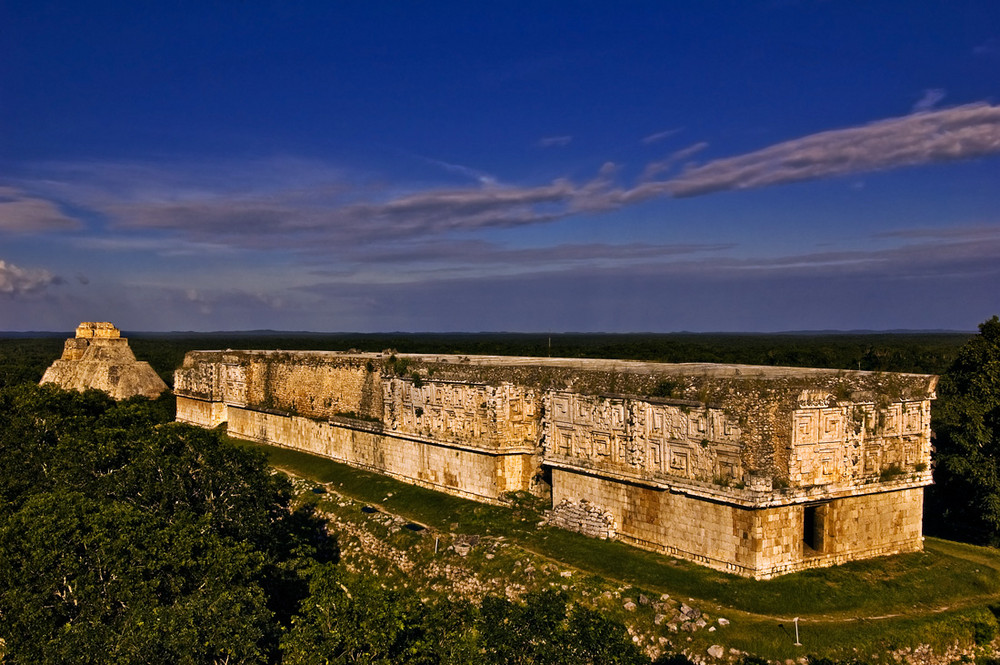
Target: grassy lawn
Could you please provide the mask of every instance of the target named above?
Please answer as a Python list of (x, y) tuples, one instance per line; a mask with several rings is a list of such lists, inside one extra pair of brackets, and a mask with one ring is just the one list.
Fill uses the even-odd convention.
[[(661, 593), (697, 600), (703, 608), (733, 620), (724, 637), (727, 645), (772, 658), (790, 658), (813, 652), (842, 657), (883, 652), (899, 646), (927, 643), (941, 647), (959, 640), (981, 642), (991, 637), (998, 624), (988, 607), (1000, 604), (1000, 553), (992, 549), (927, 538), (924, 551), (790, 574), (767, 582), (745, 579), (614, 542), (600, 541), (556, 528), (536, 528), (541, 515), (527, 507), (516, 510), (490, 506), (428, 490), (305, 453), (263, 445), (238, 442), (265, 451), (272, 466), (295, 475), (328, 484), (342, 494), (444, 532), (501, 536), (526, 550), (588, 574), (657, 595)], [(792, 617), (799, 617), (803, 647), (794, 647)], [(695, 641), (711, 640), (712, 634), (696, 634)]]

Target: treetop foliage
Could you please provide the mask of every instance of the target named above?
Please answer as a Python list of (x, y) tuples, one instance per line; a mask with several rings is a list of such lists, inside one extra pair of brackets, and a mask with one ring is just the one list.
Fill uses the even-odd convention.
[(479, 606), (448, 600), (424, 603), (410, 591), (386, 587), (378, 578), (351, 573), (339, 566), (336, 542), (308, 507), (295, 507), (287, 478), (270, 470), (261, 454), (232, 445), (217, 432), (170, 422), (173, 412), (169, 396), (153, 402), (140, 398), (117, 403), (100, 392), (70, 393), (52, 387), (23, 384), (0, 390), (0, 562), (0, 661), (6, 665), (74, 663), (112, 664), (167, 663), (388, 663), (490, 665), (511, 662), (566, 664), (649, 662), (631, 641), (623, 625), (551, 592), (530, 595), (521, 603), (489, 597)]
[(953, 365), (941, 378), (938, 388), (938, 398), (933, 407), (933, 424), (936, 453), (935, 483), (927, 517), (933, 528), (953, 537), (969, 541), (996, 546), (1000, 545), (1000, 318), (995, 316), (980, 325), (980, 333), (961, 348)]

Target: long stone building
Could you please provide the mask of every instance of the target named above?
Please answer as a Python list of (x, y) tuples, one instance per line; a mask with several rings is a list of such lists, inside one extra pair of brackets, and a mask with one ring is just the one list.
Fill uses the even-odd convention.
[(487, 502), (503, 502), (512, 491), (552, 496), (552, 523), (625, 542), (745, 576), (764, 578), (802, 569), (922, 549), (922, 489), (930, 483), (930, 406), (936, 383), (934, 376), (776, 367), (510, 357), (266, 351), (194, 351), (175, 374), (178, 420), (207, 427), (225, 424), (232, 436), (306, 451), (446, 492)]

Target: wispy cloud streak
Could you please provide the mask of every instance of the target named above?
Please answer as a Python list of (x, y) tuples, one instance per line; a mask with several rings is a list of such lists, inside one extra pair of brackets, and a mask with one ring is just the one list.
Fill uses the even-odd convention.
[(422, 242), (403, 244), (391, 247), (367, 247), (353, 256), (355, 260), (371, 263), (423, 262), (428, 263), (446, 262), (478, 266), (499, 264), (525, 266), (583, 263), (590, 265), (602, 262), (642, 261), (670, 258), (733, 248), (733, 244), (675, 244), (641, 243), (612, 244), (604, 243), (565, 243), (552, 246), (519, 248), (499, 246), (493, 243), (475, 240), (455, 242)]
[[(757, 151), (686, 167), (677, 175), (663, 178), (662, 174), (680, 162), (689, 160), (708, 145), (702, 141), (677, 151), (663, 160), (651, 163), (633, 186), (622, 186), (619, 166), (606, 162), (594, 177), (581, 183), (562, 178), (543, 185), (500, 185), (482, 180), (477, 187), (436, 188), (398, 193), (383, 185), (354, 185), (341, 171), (288, 162), (272, 184), (261, 174), (240, 177), (238, 190), (216, 180), (200, 178), (207, 170), (196, 171), (186, 180), (166, 167), (128, 169), (128, 165), (112, 164), (105, 174), (98, 165), (68, 170), (64, 184), (51, 177), (24, 184), (23, 190), (44, 191), (42, 185), (52, 187), (52, 200), (65, 200), (106, 220), (107, 240), (112, 234), (149, 237), (153, 232), (189, 243), (185, 250), (235, 248), (343, 253), (345, 248), (375, 241), (391, 244), (481, 230), (542, 224), (574, 215), (612, 211), (655, 198), (690, 197), (725, 191), (766, 187), (864, 172), (983, 157), (1000, 153), (1000, 106), (977, 104), (889, 119), (863, 126), (818, 133), (766, 147)], [(61, 214), (55, 205), (37, 197), (28, 201), (20, 190), (0, 191), (0, 229), (18, 229), (70, 229), (77, 223)], [(3, 217), (4, 204), (27, 210), (21, 217)], [(462, 173), (481, 177), (476, 170)]]
[(0, 231), (23, 233), (35, 233), (78, 229), (82, 226), (79, 221), (66, 215), (53, 203), (42, 198), (31, 196), (20, 190), (12, 187), (0, 186)]
[(913, 112), (925, 112), (931, 110), (941, 101), (945, 98), (946, 94), (945, 90), (941, 89), (926, 89), (919, 100), (915, 104), (913, 108)]
[(679, 163), (689, 159), (709, 146), (708, 142), (700, 142), (678, 150), (673, 153), (663, 160), (649, 163), (644, 170), (641, 179), (646, 180), (652, 179), (659, 174), (669, 170)]
[(645, 145), (650, 145), (661, 141), (680, 132), (680, 129), (672, 129), (653, 133), (642, 138), (640, 142)]
[(574, 137), (567, 135), (560, 136), (544, 137), (538, 141), (538, 147), (563, 147), (570, 144)]
[(689, 169), (669, 181), (632, 190), (630, 199), (666, 194), (675, 196), (694, 196), (735, 189), (749, 189), (850, 174), (925, 164), (977, 158), (1000, 152), (1000, 107), (983, 104), (976, 104), (879, 121), (865, 126), (824, 132), (781, 143), (744, 155), (716, 160)]

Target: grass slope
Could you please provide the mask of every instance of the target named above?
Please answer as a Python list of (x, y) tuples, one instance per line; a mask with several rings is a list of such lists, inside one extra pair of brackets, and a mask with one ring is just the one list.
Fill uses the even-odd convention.
[[(538, 528), (539, 512), (529, 503), (512, 509), (485, 505), (417, 487), (308, 454), (282, 448), (239, 442), (265, 450), (273, 467), (333, 487), (339, 493), (443, 532), (500, 536), (529, 552), (596, 577), (655, 595), (665, 593), (697, 601), (702, 609), (729, 617), (733, 624), (724, 634), (692, 634), (692, 647), (717, 642), (769, 658), (791, 658), (808, 653), (831, 657), (877, 656), (902, 647), (930, 644), (940, 651), (955, 643), (968, 644), (989, 642), (997, 633), (997, 622), (990, 608), (1000, 603), (1000, 554), (991, 549), (928, 538), (923, 552), (876, 559), (787, 575), (770, 581), (749, 580), (613, 542), (599, 541), (555, 528)], [(792, 618), (799, 617), (802, 647), (794, 647)]]

